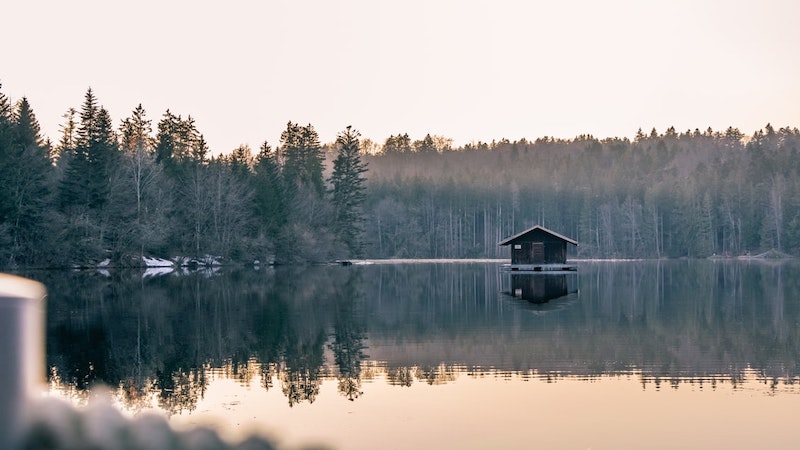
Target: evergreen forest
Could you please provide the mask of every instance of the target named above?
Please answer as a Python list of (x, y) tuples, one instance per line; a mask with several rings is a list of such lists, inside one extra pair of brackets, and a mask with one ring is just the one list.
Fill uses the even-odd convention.
[(0, 267), (136, 266), (146, 257), (201, 259), (210, 255), (229, 263), (270, 262), (292, 264), (355, 258), (506, 258), (508, 249), (496, 246), (500, 240), (538, 224), (579, 241), (571, 256), (585, 258), (694, 258), (800, 254), (800, 184), (799, 169), (800, 131), (795, 127), (775, 128), (769, 124), (749, 135), (735, 129), (637, 132), (633, 139), (584, 135), (569, 139), (546, 138), (476, 142), (456, 148), (448, 138), (429, 134), (416, 141), (403, 132), (379, 142), (361, 138), (359, 131), (348, 126), (330, 143), (322, 143), (313, 126), (288, 122), (276, 146), (263, 142), (256, 151), (247, 145), (213, 154), (193, 118), (167, 111), (154, 120), (140, 104), (115, 127), (113, 118), (89, 88), (80, 107), (67, 110), (56, 143), (43, 136), (32, 107), (25, 97), (14, 102), (0, 90)]

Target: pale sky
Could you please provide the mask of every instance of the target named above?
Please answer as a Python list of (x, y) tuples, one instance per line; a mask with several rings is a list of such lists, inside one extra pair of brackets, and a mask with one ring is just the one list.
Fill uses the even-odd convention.
[(288, 121), (312, 124), (326, 143), (351, 124), (365, 137), (381, 143), (391, 134), (405, 133), (418, 140), (428, 133), (452, 138), (457, 146), (471, 141), (549, 137), (572, 138), (583, 133), (600, 137), (632, 137), (638, 128), (662, 132), (671, 125), (678, 130), (737, 127), (748, 136), (765, 125), (799, 127), (800, 119), (800, 0), (596, 0), (536, 1), (378, 0), (204, 1), (141, 0), (124, 2), (104, 0), (40, 1), (5, 0), (1, 9), (3, 42), (0, 63), (1, 90), (14, 101), (27, 96), (46, 136), (57, 142), (65, 111), (72, 106), (79, 109), (89, 86), (118, 125), (140, 102), (155, 126), (167, 108), (183, 116), (192, 115), (214, 153), (228, 153), (242, 143), (256, 150), (265, 139), (275, 146)]

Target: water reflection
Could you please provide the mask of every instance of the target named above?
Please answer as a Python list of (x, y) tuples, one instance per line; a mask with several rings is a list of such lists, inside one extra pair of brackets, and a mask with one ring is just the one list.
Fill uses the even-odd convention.
[(574, 285), (578, 275), (573, 272), (569, 274), (569, 279), (567, 273), (552, 274), (537, 272), (509, 272), (507, 278), (510, 278), (510, 289), (502, 291), (504, 294), (525, 300), (538, 305), (550, 302), (552, 300), (561, 298), (579, 292)]
[[(364, 383), (379, 378), (394, 386), (449, 383), (460, 375), (477, 377), (510, 375), (555, 380), (567, 377), (589, 378), (633, 374), (646, 386), (730, 383), (737, 385), (750, 376), (778, 391), (800, 381), (800, 269), (796, 263), (771, 264), (736, 262), (674, 261), (662, 262), (582, 263), (574, 274), (510, 278), (493, 263), (374, 265), (223, 271), (217, 273), (152, 276), (133, 271), (111, 271), (109, 277), (83, 272), (25, 274), (46, 283), (49, 290), (47, 359), (54, 388), (79, 396), (98, 381), (117, 388), (119, 398), (132, 410), (154, 404), (172, 414), (195, 409), (212, 379), (223, 377), (247, 385), (257, 378), (263, 390), (279, 389), (290, 406), (317, 400), (324, 380), (336, 380), (339, 395), (356, 402), (365, 391)], [(558, 306), (541, 315), (541, 306)]]

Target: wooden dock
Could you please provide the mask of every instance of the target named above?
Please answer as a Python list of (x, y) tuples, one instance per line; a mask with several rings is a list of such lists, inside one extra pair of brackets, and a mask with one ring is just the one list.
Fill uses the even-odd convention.
[(565, 264), (504, 264), (501, 266), (501, 270), (508, 271), (533, 272), (560, 272), (567, 271), (571, 272), (577, 270), (577, 264), (563, 263)]

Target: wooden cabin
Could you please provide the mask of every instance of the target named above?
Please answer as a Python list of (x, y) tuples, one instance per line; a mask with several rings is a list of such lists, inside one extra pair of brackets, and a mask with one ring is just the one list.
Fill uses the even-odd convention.
[(511, 246), (511, 264), (507, 267), (511, 270), (529, 270), (533, 271), (556, 270), (576, 270), (576, 266), (567, 264), (566, 258), (567, 254), (567, 244), (578, 246), (578, 242), (541, 226), (538, 225), (503, 240), (497, 245), (504, 246)]

